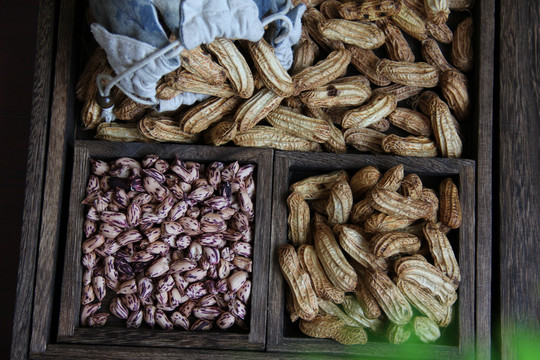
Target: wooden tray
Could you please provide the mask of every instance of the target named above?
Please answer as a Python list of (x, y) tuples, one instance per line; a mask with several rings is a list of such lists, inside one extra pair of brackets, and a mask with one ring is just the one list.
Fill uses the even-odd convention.
[[(439, 358), (452, 359), (470, 356), (474, 351), (474, 343), (475, 265), (474, 261), (475, 235), (475, 171), (474, 162), (469, 160), (439, 159), (422, 159), (384, 156), (290, 153), (275, 151), (275, 168), (272, 217), (273, 217), (271, 251), (269, 301), (269, 313), (274, 316), (269, 316), (267, 349), (271, 351), (306, 352), (329, 354), (355, 355), (365, 357), (379, 357), (382, 353), (387, 358), (405, 357), (422, 358)], [(454, 305), (455, 317), (449, 328), (442, 329), (443, 336), (434, 344), (402, 344), (398, 346), (390, 344), (384, 340), (368, 335), (368, 343), (364, 345), (345, 346), (331, 340), (310, 338), (302, 334), (298, 328), (298, 323), (291, 323), (285, 310), (285, 290), (287, 286), (282, 276), (276, 254), (277, 246), (287, 243), (287, 208), (286, 201), (291, 184), (309, 176), (327, 173), (342, 169), (347, 170), (351, 176), (359, 169), (369, 165), (374, 166), (382, 172), (399, 164), (404, 164), (405, 173), (416, 173), (427, 184), (434, 182), (438, 189), (438, 183), (447, 177), (452, 177), (459, 188), (463, 215), (463, 222), (458, 232), (450, 233), (451, 242), (459, 261), (462, 279), (458, 292), (458, 303)]]
[[(66, 242), (58, 337), (58, 342), (86, 344), (179, 347), (215, 349), (227, 349), (260, 350), (264, 349), (266, 338), (266, 310), (268, 282), (268, 251), (270, 239), (270, 219), (271, 203), (265, 199), (271, 196), (272, 149), (225, 148), (163, 144), (128, 144), (94, 141), (78, 141), (75, 145), (75, 151)], [(138, 329), (126, 329), (124, 325), (107, 325), (101, 328), (81, 327), (79, 322), (81, 285), (83, 268), (81, 263), (83, 234), (84, 208), (80, 201), (85, 197), (86, 184), (91, 172), (90, 159), (112, 160), (124, 156), (141, 159), (148, 154), (155, 154), (164, 159), (172, 159), (176, 156), (185, 161), (193, 161), (204, 163), (219, 161), (226, 163), (237, 161), (241, 164), (255, 164), (256, 195), (255, 204), (255, 227), (253, 247), (252, 293), (250, 303), (250, 316), (249, 331), (211, 331), (207, 332), (163, 331), (158, 327), (151, 329), (143, 325)], [(104, 301), (103, 307), (108, 308)]]
[[(65, 251), (62, 240), (66, 238), (69, 203), (69, 185), (74, 158), (75, 140), (84, 138), (74, 130), (79, 120), (80, 107), (75, 100), (74, 85), (83, 66), (80, 36), (85, 32), (84, 10), (87, 3), (70, 0), (40, 0), (36, 64), (26, 191), (12, 344), (12, 359), (78, 356), (112, 358), (120, 358), (126, 347), (115, 347), (64, 342), (58, 337), (60, 312), (61, 284)], [(471, 341), (476, 343), (477, 358), (490, 359), (491, 323), (491, 245), (492, 169), (491, 151), (492, 138), (494, 38), (495, 10), (494, 0), (478, 0), (473, 11), (475, 23), (475, 77), (471, 79), (474, 123), (468, 127), (466, 157), (476, 161), (476, 217), (470, 221), (475, 221), (476, 241), (471, 265), (476, 264), (474, 310), (468, 313), (475, 318)], [(177, 355), (183, 352), (166, 348), (159, 350), (146, 346), (139, 346), (136, 351), (129, 351), (130, 355), (141, 353), (146, 357), (163, 358), (166, 354)], [(223, 353), (207, 350), (208, 354), (217, 357), (242, 356), (235, 352)], [(432, 160), (416, 159), (408, 165), (433, 164)], [(254, 351), (248, 357), (267, 356)], [(193, 350), (186, 350), (185, 354), (194, 354)]]

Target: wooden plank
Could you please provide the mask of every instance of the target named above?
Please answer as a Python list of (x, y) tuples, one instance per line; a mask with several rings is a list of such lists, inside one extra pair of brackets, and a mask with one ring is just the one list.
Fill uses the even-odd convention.
[[(498, 164), (499, 169), (497, 194), (498, 198), (498, 228), (500, 232), (499, 255), (500, 266), (498, 278), (494, 279), (500, 281), (499, 304), (493, 313), (500, 314), (500, 322), (496, 336), (500, 342), (502, 359), (515, 359), (526, 356), (535, 357), (535, 353), (518, 352), (518, 343), (531, 335), (537, 342), (540, 326), (540, 304), (538, 300), (538, 292), (540, 261), (538, 246), (540, 203), (540, 157), (540, 114), (540, 91), (538, 85), (540, 81), (540, 54), (538, 44), (540, 36), (540, 3), (536, 1), (522, 1), (517, 7), (515, 1), (501, 0), (499, 10), (499, 76), (498, 80), (499, 90), (498, 104), (499, 116), (498, 132), (499, 154)], [(530, 346), (532, 351), (538, 344), (531, 341)]]
[(475, 117), (478, 122), (476, 131), (477, 137), (477, 150), (476, 157), (477, 161), (476, 174), (477, 186), (476, 193), (477, 205), (476, 239), (476, 332), (476, 358), (480, 360), (487, 360), (491, 358), (491, 309), (492, 253), (492, 208), (493, 204), (492, 195), (492, 174), (493, 100), (494, 65), (495, 57), (494, 48), (495, 44), (495, 0), (483, 0), (478, 2), (474, 9), (475, 27), (476, 54), (475, 65), (475, 77), (474, 82), (476, 90), (474, 94), (475, 104)]
[(42, 203), (42, 194), (44, 174), (50, 100), (53, 55), (55, 11), (54, 0), (40, 0), (39, 5), (39, 11), (37, 29), (36, 59), (35, 64), (28, 152), (23, 219), (21, 234), (16, 296), (11, 347), (11, 359), (22, 359), (27, 358), (30, 339), (33, 303), (30, 299), (33, 299), (37, 251), (39, 234)]
[[(75, 147), (68, 229), (63, 278), (59, 325), (57, 341), (67, 343), (175, 347), (195, 347), (209, 349), (223, 349), (262, 350), (266, 341), (266, 313), (268, 285), (268, 251), (270, 240), (271, 203), (266, 198), (272, 194), (273, 151), (268, 149), (240, 148), (224, 148), (188, 145), (132, 143), (128, 144), (108, 142), (84, 141), (76, 141)], [(255, 211), (255, 226), (253, 248), (252, 294), (250, 300), (250, 331), (212, 331), (205, 333), (178, 331), (165, 332), (151, 329), (145, 325), (138, 329), (126, 329), (124, 322), (111, 319), (105, 327), (97, 329), (81, 328), (79, 322), (81, 284), (83, 268), (80, 261), (82, 254), (80, 246), (83, 240), (84, 207), (80, 202), (85, 196), (86, 183), (90, 173), (90, 158), (110, 160), (125, 156), (141, 159), (148, 154), (155, 154), (164, 159), (171, 160), (177, 156), (186, 161), (190, 160), (206, 163), (212, 161), (249, 163), (256, 164), (255, 174), (256, 188)], [(108, 308), (109, 295), (102, 302), (102, 308)]]
[[(336, 355), (359, 355), (367, 357), (376, 357), (383, 353), (390, 358), (413, 357), (432, 357), (452, 359), (468, 357), (474, 355), (475, 339), (475, 331), (474, 319), (475, 303), (475, 167), (473, 161), (444, 159), (421, 159), (366, 155), (350, 155), (291, 153), (276, 151), (274, 165), (273, 225), (272, 230), (269, 300), (269, 313), (274, 315), (269, 318), (267, 350), (278, 351), (308, 353), (312, 351)], [(407, 344), (396, 347), (374, 340), (360, 346), (344, 346), (330, 340), (306, 338), (288, 319), (284, 304), (285, 283), (281, 274), (275, 250), (280, 245), (286, 243), (287, 235), (287, 211), (286, 200), (290, 183), (310, 175), (320, 174), (341, 169), (349, 170), (351, 176), (358, 169), (370, 165), (377, 167), (382, 171), (401, 163), (404, 165), (406, 173), (413, 172), (418, 174), (433, 186), (437, 186), (442, 179), (449, 176), (453, 177), (460, 188), (464, 220), (458, 236), (454, 233), (451, 240), (459, 259), (462, 277), (459, 292), (459, 299), (455, 308), (457, 320), (446, 331), (445, 343), (441, 345), (427, 345)]]
[(44, 198), (41, 228), (39, 240), (39, 253), (38, 257), (32, 328), (32, 336), (30, 346), (30, 352), (44, 351), (49, 340), (52, 313), (58, 239), (60, 230), (60, 221), (66, 151), (70, 125), (67, 119), (73, 119), (73, 108), (69, 108), (68, 104), (72, 103), (73, 94), (71, 74), (71, 64), (74, 15), (75, 1), (62, 1), (59, 16), (63, 20), (59, 23), (57, 45), (57, 55), (55, 63), (55, 74), (50, 126), (45, 182), (43, 193)]

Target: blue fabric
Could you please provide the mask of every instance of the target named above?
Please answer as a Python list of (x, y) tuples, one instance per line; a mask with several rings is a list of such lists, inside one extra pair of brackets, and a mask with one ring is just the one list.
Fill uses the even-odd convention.
[(281, 8), (282, 10), (287, 3), (287, 0), (251, 0), (256, 3), (256, 4), (259, 9), (259, 19), (261, 19), (267, 15), (277, 13)]
[(179, 30), (180, 18), (180, 0), (151, 0), (161, 15), (165, 23), (169, 29), (173, 34), (178, 34)]

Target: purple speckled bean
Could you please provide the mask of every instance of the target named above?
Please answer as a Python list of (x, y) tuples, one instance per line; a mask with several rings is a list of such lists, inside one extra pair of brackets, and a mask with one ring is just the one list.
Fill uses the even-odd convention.
[(153, 284), (152, 280), (151, 280), (147, 277), (141, 277), (138, 282), (138, 293), (140, 298), (144, 299), (149, 298), (152, 293), (154, 287)]
[(172, 313), (171, 318), (172, 323), (176, 326), (184, 328), (187, 331), (190, 327), (190, 323), (187, 317), (183, 315), (178, 311)]
[(172, 330), (173, 328), (173, 323), (171, 322), (163, 311), (158, 309), (155, 314), (155, 321), (162, 329), (167, 330)]
[(158, 171), (162, 173), (166, 173), (169, 168), (169, 166), (168, 162), (162, 159), (158, 159), (154, 164), (153, 167)]
[(144, 307), (144, 320), (149, 326), (153, 328), (155, 324), (155, 314), (157, 309), (155, 306), (151, 305), (148, 305)]
[(219, 263), (220, 257), (220, 252), (218, 249), (211, 247), (203, 247), (203, 251), (204, 255), (208, 261), (211, 265), (215, 265)]
[(99, 303), (88, 304), (83, 306), (81, 313), (81, 324), (84, 326), (88, 325), (88, 318), (97, 312), (101, 307), (101, 302), (97, 302)]
[(139, 328), (142, 323), (143, 317), (143, 312), (144, 311), (140, 310), (139, 311), (133, 312), (130, 314), (126, 321), (126, 327), (128, 328), (132, 328), (134, 329)]
[(230, 299), (228, 306), (229, 308), (229, 312), (235, 316), (241, 319), (244, 319), (247, 314), (247, 310), (246, 306), (243, 302), (238, 299), (233, 299), (231, 301)]
[(186, 281), (190, 283), (199, 281), (203, 280), (206, 276), (208, 271), (198, 267), (188, 271), (183, 275)]
[(229, 328), (233, 326), (235, 322), (235, 319), (233, 315), (229, 312), (223, 312), (218, 318), (216, 321), (216, 325), (221, 329), (224, 330)]
[(92, 171), (94, 175), (98, 176), (102, 176), (107, 175), (110, 169), (108, 163), (102, 160), (89, 159), (92, 165)]
[(176, 238), (176, 247), (181, 250), (189, 247), (191, 243), (191, 237), (188, 235), (182, 235)]
[(195, 307), (192, 312), (195, 317), (200, 319), (213, 320), (217, 318), (222, 312), (222, 311), (219, 307), (215, 306), (207, 306), (205, 307)]
[(142, 174), (145, 176), (154, 178), (158, 183), (163, 184), (166, 180), (166, 178), (164, 174), (154, 168), (150, 168), (148, 169), (144, 169), (142, 170)]
[(82, 262), (83, 266), (87, 269), (92, 269), (96, 267), (98, 262), (97, 256), (95, 252), (91, 252), (91, 253), (84, 254), (82, 258)]
[(194, 322), (190, 328), (190, 331), (207, 331), (211, 329), (212, 327), (213, 322), (209, 320), (203, 319), (198, 319), (195, 323)]
[(119, 298), (115, 298), (111, 301), (109, 309), (112, 314), (118, 318), (123, 319), (127, 319), (129, 312), (127, 308), (122, 302)]
[(207, 290), (203, 282), (196, 282), (190, 285), (189, 285), (187, 289), (186, 290), (186, 295), (192, 300), (198, 299), (207, 294)]
[(140, 300), (137, 294), (126, 294), (121, 298), (121, 302), (131, 311), (138, 311), (140, 308)]
[(142, 163), (141, 162), (143, 168), (148, 168), (152, 167), (159, 158), (159, 156), (154, 154), (148, 154), (143, 158)]
[(156, 288), (158, 292), (168, 292), (175, 286), (175, 282), (172, 276), (171, 275), (167, 275), (160, 279), (157, 284), (157, 288)]
[(223, 234), (219, 233), (204, 233), (197, 238), (197, 242), (204, 246), (219, 248), (226, 244), (225, 243), (225, 242)]
[(188, 301), (184, 303), (179, 307), (178, 311), (183, 315), (188, 318), (191, 314), (193, 309), (196, 305), (195, 301), (189, 300)]

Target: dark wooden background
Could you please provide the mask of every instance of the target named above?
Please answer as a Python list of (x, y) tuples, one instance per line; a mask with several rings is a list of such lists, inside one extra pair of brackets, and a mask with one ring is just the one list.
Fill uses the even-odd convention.
[[(494, 227), (492, 339), (494, 358), (516, 358), (516, 340), (523, 339), (523, 334), (540, 338), (540, 90), (540, 2), (536, 0), (498, 0), (496, 4), (497, 19), (495, 52), (494, 131), (493, 213)], [(26, 170), (26, 164), (31, 108), (37, 25), (39, 0), (1, 1), (0, 6), (0, 187), (1, 194), (0, 217), (0, 327), (0, 359), (9, 357), (20, 239)]]

